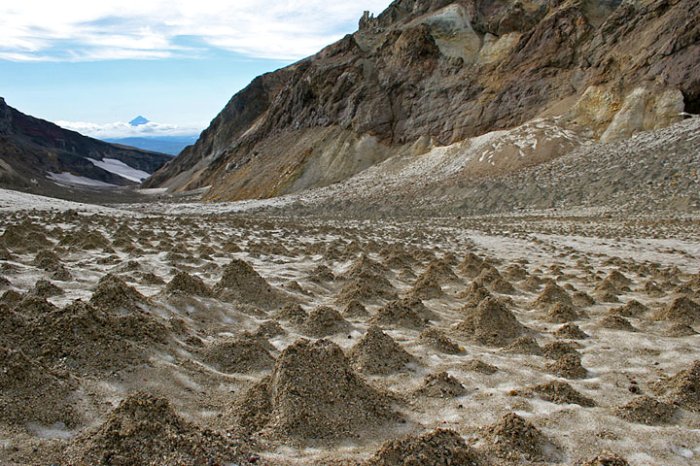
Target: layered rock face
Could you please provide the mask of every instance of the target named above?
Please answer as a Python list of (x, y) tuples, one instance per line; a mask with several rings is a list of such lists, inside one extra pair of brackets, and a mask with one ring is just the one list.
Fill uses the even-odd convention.
[(67, 174), (71, 176), (85, 178), (86, 183), (121, 186), (138, 184), (138, 180), (126, 178), (114, 172), (119, 169), (105, 170), (92, 161), (102, 162), (107, 158), (126, 170), (133, 170), (137, 173), (153, 173), (172, 158), (163, 154), (109, 144), (62, 128), (52, 123), (26, 115), (7, 105), (4, 99), (0, 97), (0, 187), (8, 187), (41, 194), (60, 195), (68, 191), (47, 178), (51, 174)]
[[(397, 0), (376, 18), (364, 15), (359, 30), (311, 57), (276, 72), (259, 77), (232, 98), (195, 145), (186, 150), (147, 181), (149, 187), (164, 186), (176, 191), (212, 186), (207, 195), (210, 201), (268, 197), (336, 183), (391, 157), (420, 155), (436, 147), (452, 144), (498, 130), (512, 129), (536, 118), (544, 118), (589, 140), (613, 141), (679, 121), (681, 111), (696, 112), (700, 101), (700, 0), (532, 0), (516, 1), (494, 0)], [(572, 148), (556, 146), (527, 161), (510, 154), (502, 169), (509, 171), (556, 158)]]

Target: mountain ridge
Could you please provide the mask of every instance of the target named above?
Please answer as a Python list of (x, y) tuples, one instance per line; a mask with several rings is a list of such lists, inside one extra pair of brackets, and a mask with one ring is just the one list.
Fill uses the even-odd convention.
[[(146, 181), (147, 187), (166, 187), (175, 192), (210, 186), (206, 200), (230, 200), (271, 197), (340, 182), (414, 145), (414, 155), (430, 147), (447, 145), (496, 130), (512, 129), (538, 117), (560, 117), (558, 124), (610, 141), (677, 121), (683, 109), (695, 109), (700, 98), (700, 26), (692, 20), (700, 14), (698, 0), (616, 1), (426, 1), (404, 0), (395, 2), (377, 17), (362, 16), (359, 30), (306, 59), (275, 72), (262, 75), (231, 99), (198, 141)], [(551, 157), (563, 155), (553, 150)]]
[(51, 122), (27, 115), (7, 105), (6, 100), (0, 96), (0, 186), (39, 194), (60, 195), (75, 188), (134, 186), (139, 185), (133, 177), (151, 174), (171, 158), (167, 154), (117, 146), (60, 127)]

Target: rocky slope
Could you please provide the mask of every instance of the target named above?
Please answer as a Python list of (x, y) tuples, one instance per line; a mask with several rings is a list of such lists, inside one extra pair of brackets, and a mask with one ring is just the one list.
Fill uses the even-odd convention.
[(110, 188), (137, 185), (141, 178), (153, 173), (171, 158), (164, 154), (105, 143), (62, 128), (52, 123), (26, 115), (7, 105), (4, 99), (0, 97), (0, 186), (36, 193), (62, 196), (70, 189)]
[[(397, 0), (377, 17), (363, 16), (359, 30), (311, 57), (276, 72), (259, 77), (231, 99), (194, 146), (187, 149), (147, 181), (146, 186), (182, 191), (209, 186), (208, 200), (228, 200), (271, 197), (334, 184), (393, 157), (417, 158), (428, 152), (497, 130), (511, 130), (534, 120), (545, 124), (532, 123), (527, 140), (512, 139), (498, 158), (468, 174), (481, 176), (508, 173), (555, 159), (590, 141), (610, 142), (627, 138), (639, 131), (657, 129), (679, 121), (681, 112), (698, 112), (700, 100), (700, 0), (532, 0), (520, 1), (482, 0)], [(520, 146), (530, 145), (532, 156), (523, 158)]]

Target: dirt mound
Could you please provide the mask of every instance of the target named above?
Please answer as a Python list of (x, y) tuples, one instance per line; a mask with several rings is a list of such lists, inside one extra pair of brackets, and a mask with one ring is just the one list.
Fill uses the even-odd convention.
[(465, 370), (482, 374), (487, 375), (493, 375), (499, 371), (498, 367), (484, 362), (479, 359), (473, 359), (460, 366)]
[(598, 321), (598, 327), (614, 330), (626, 331), (631, 332), (635, 332), (638, 330), (626, 319), (618, 315), (607, 315)]
[(365, 383), (350, 367), (350, 363), (340, 347), (327, 340), (310, 341), (302, 339), (286, 348), (279, 357), (271, 376), (264, 379), (245, 393), (238, 406), (236, 415), (242, 428), (266, 429), (272, 438), (283, 440), (318, 440), (357, 437), (364, 431), (381, 426), (398, 418), (390, 409), (390, 399)]
[(147, 359), (148, 349), (167, 340), (169, 331), (151, 315), (140, 311), (132, 311), (125, 315), (107, 312), (82, 301), (76, 301), (65, 308), (39, 316), (27, 324), (22, 330), (21, 337), (23, 350), (33, 357), (37, 357), (49, 364), (59, 363), (73, 370), (83, 373), (92, 373), (105, 370), (114, 370), (141, 363)]
[(475, 281), (473, 281), (467, 288), (456, 295), (457, 298), (465, 300), (464, 305), (464, 309), (476, 308), (484, 299), (492, 297), (491, 293), (482, 285)]
[(308, 315), (304, 309), (297, 303), (286, 303), (275, 315), (275, 317), (280, 320), (287, 321), (297, 325), (300, 325), (304, 323), (308, 317)]
[(552, 373), (560, 377), (571, 379), (581, 379), (587, 377), (588, 373), (581, 363), (581, 355), (577, 354), (567, 354), (563, 356), (556, 361), (552, 363), (547, 364), (547, 369)]
[(530, 387), (517, 391), (516, 394), (523, 396), (535, 396), (546, 401), (557, 404), (576, 404), (585, 407), (593, 407), (597, 405), (593, 400), (583, 395), (577, 391), (567, 383), (562, 381), (552, 381), (550, 382)]
[(254, 333), (255, 336), (266, 338), (272, 338), (278, 336), (286, 335), (287, 332), (284, 329), (277, 321), (269, 320), (264, 322), (258, 327)]
[(561, 303), (555, 303), (550, 306), (547, 312), (546, 321), (552, 323), (566, 323), (581, 319), (581, 316), (572, 305)]
[(491, 266), (484, 266), (480, 273), (474, 280), (474, 282), (481, 284), (493, 292), (504, 294), (514, 294), (516, 290), (511, 283), (504, 279), (495, 267)]
[(571, 296), (562, 288), (555, 283), (550, 281), (546, 284), (544, 289), (536, 299), (533, 304), (535, 307), (542, 308), (549, 308), (551, 305), (559, 303), (571, 306), (573, 305)]
[(434, 398), (453, 398), (465, 395), (467, 392), (466, 388), (455, 378), (450, 376), (447, 372), (443, 371), (435, 374), (430, 374), (424, 379), (423, 384), (415, 393), (416, 395)]
[(246, 336), (235, 338), (230, 338), (214, 342), (206, 348), (204, 358), (205, 362), (211, 365), (220, 371), (230, 373), (248, 373), (271, 369), (275, 365), (275, 360), (269, 352), (268, 347), (269, 343), (261, 337), (255, 337), (251, 335), (244, 335)]
[(55, 311), (59, 308), (46, 300), (46, 298), (29, 293), (28, 294), (16, 296), (8, 295), (9, 291), (6, 294), (8, 298), (22, 298), (14, 304), (11, 302), (9, 303), (15, 311), (25, 316), (42, 316)]
[(667, 329), (664, 335), (670, 337), (677, 337), (675, 338), (684, 337), (698, 335), (698, 333), (691, 327), (685, 324), (676, 323)]
[(672, 402), (693, 412), (700, 412), (700, 360), (696, 360), (688, 369), (679, 372), (671, 378), (657, 382), (652, 386), (652, 390), (659, 395), (664, 395)]
[(222, 300), (232, 300), (247, 304), (251, 304), (259, 306), (265, 309), (275, 308), (284, 302), (284, 297), (282, 293), (270, 286), (266, 280), (256, 272), (254, 268), (247, 262), (239, 259), (233, 259), (224, 269), (222, 277), (213, 289), (214, 294)]
[(672, 423), (678, 409), (671, 404), (663, 402), (647, 396), (641, 396), (634, 399), (628, 403), (615, 409), (615, 415), (630, 422), (648, 425), (660, 425)]
[(605, 278), (595, 286), (594, 291), (595, 296), (599, 297), (606, 296), (617, 296), (623, 294), (623, 291), (629, 291), (629, 289), (623, 290), (617, 287), (612, 281), (607, 278)]
[(485, 264), (485, 260), (473, 253), (468, 253), (462, 261), (458, 266), (458, 270), (464, 274), (469, 278), (474, 278), (478, 276), (482, 268)]
[(577, 324), (569, 323), (557, 329), (553, 334), (558, 338), (577, 340), (589, 338), (589, 335), (582, 330)]
[(69, 250), (76, 251), (102, 250), (111, 252), (111, 243), (107, 238), (98, 231), (94, 230), (89, 231), (79, 230), (63, 237), (58, 244), (59, 246), (68, 248)]
[(447, 262), (440, 260), (433, 260), (428, 265), (425, 271), (420, 275), (422, 276), (433, 279), (440, 283), (459, 281), (459, 277), (454, 272), (451, 267)]
[(382, 326), (395, 326), (404, 327), (412, 329), (422, 329), (428, 324), (429, 320), (434, 319), (435, 315), (427, 309), (420, 299), (414, 298), (405, 298), (400, 300), (392, 301), (387, 304), (378, 310), (376, 314), (368, 321), (371, 324)]
[(605, 279), (619, 289), (625, 291), (629, 291), (628, 287), (629, 287), (633, 284), (632, 280), (627, 277), (622, 273), (618, 270), (613, 270), (615, 271), (610, 272)]
[(350, 323), (344, 319), (342, 315), (336, 310), (328, 306), (321, 306), (312, 310), (301, 326), (301, 331), (306, 335), (318, 338), (332, 335), (337, 333), (348, 332), (352, 327)]
[(455, 328), (455, 330), (466, 335), (481, 344), (489, 346), (504, 346), (511, 343), (515, 339), (521, 336), (525, 332), (525, 328), (516, 318), (512, 312), (507, 309), (499, 300), (492, 298), (487, 298), (461, 322)]
[(524, 336), (515, 340), (510, 344), (503, 349), (504, 352), (516, 354), (537, 355), (542, 355), (542, 349), (534, 338), (530, 336)]
[(148, 303), (148, 299), (140, 293), (134, 288), (128, 285), (119, 277), (112, 274), (106, 274), (100, 281), (89, 302), (94, 306), (109, 310), (120, 310), (124, 309), (131, 310), (137, 310), (142, 306)]
[(36, 254), (32, 263), (37, 267), (41, 268), (45, 270), (52, 270), (62, 266), (61, 258), (54, 252), (50, 250), (44, 249)]
[(409, 291), (410, 296), (420, 299), (434, 299), (442, 297), (444, 293), (437, 278), (428, 274), (424, 273), (417, 280), (410, 292)]
[(0, 238), (0, 245), (16, 253), (35, 253), (45, 248), (50, 242), (46, 236), (46, 231), (40, 226), (30, 222), (25, 221), (17, 225), (10, 225), (6, 227), (4, 232)]
[(504, 270), (503, 277), (506, 279), (512, 281), (521, 281), (526, 280), (529, 276), (529, 274), (525, 268), (519, 264), (515, 263), (510, 265)]
[(0, 413), (0, 422), (15, 425), (25, 425), (29, 423), (36, 423), (45, 426), (50, 426), (59, 423), (69, 428), (76, 427), (79, 417), (72, 401), (73, 393), (78, 387), (77, 382), (65, 373), (52, 370), (30, 359), (20, 351), (16, 351), (0, 346)]
[(389, 300), (396, 299), (397, 295), (394, 286), (382, 275), (375, 274), (370, 272), (363, 272), (355, 276), (344, 285), (337, 297), (337, 302), (341, 304), (346, 304), (353, 300), (368, 302), (374, 302), (378, 300)]
[(178, 272), (168, 284), (165, 289), (165, 293), (169, 295), (199, 296), (204, 297), (211, 296), (211, 290), (200, 277), (193, 276), (186, 272)]
[(573, 305), (582, 307), (586, 307), (595, 304), (595, 300), (591, 296), (584, 292), (580, 291), (577, 291), (572, 294), (572, 301)]
[(504, 416), (496, 423), (488, 427), (484, 428), (483, 435), (488, 444), (488, 451), (501, 458), (514, 462), (541, 461), (554, 461), (558, 459), (556, 454), (558, 449), (543, 433), (532, 424), (514, 413), (509, 413)]
[(361, 278), (367, 275), (374, 275), (383, 276), (389, 272), (388, 268), (382, 264), (369, 258), (366, 254), (362, 254), (359, 258), (354, 261), (346, 272), (342, 274), (340, 278), (346, 280), (353, 280)]
[(569, 354), (579, 354), (574, 344), (568, 342), (558, 341), (554, 341), (548, 343), (544, 345), (543, 349), (543, 353), (547, 358), (554, 359), (558, 359), (563, 356)]
[(321, 283), (330, 282), (334, 281), (336, 278), (331, 269), (327, 265), (320, 264), (313, 269), (308, 275), (308, 279), (313, 282), (317, 283)]
[(434, 328), (428, 328), (419, 335), (418, 341), (436, 350), (446, 354), (459, 354), (464, 352), (464, 349), (454, 342), (441, 330)]
[(631, 466), (623, 457), (613, 453), (605, 452), (595, 457), (590, 459), (577, 462), (575, 466)]
[(35, 284), (34, 288), (29, 292), (32, 294), (39, 297), (46, 298), (63, 295), (64, 293), (63, 289), (55, 285), (49, 281), (44, 279), (39, 279)]
[(609, 313), (615, 315), (626, 318), (637, 318), (649, 311), (649, 308), (635, 300), (630, 300), (624, 305), (610, 310)]
[(358, 343), (349, 351), (349, 356), (355, 369), (368, 374), (377, 375), (385, 375), (406, 369), (406, 364), (417, 364), (417, 360), (377, 326), (372, 325), (368, 329), (366, 333)]
[(346, 306), (343, 312), (343, 316), (346, 318), (361, 319), (365, 318), (369, 316), (367, 309), (360, 302), (356, 300), (351, 300)]
[(73, 461), (79, 464), (107, 464), (117, 466), (124, 466), (137, 464), (152, 466), (168, 464), (187, 465), (226, 464), (231, 463), (248, 464), (249, 455), (244, 454), (240, 443), (231, 438), (209, 430), (200, 428), (180, 418), (166, 399), (143, 393), (136, 393), (128, 397), (112, 412), (104, 423), (97, 429), (84, 433), (73, 441), (67, 456)]
[(459, 434), (451, 430), (440, 429), (418, 436), (411, 435), (403, 438), (386, 442), (363, 466), (441, 466), (446, 465), (477, 466), (485, 464), (477, 453), (468, 446)]
[(665, 308), (655, 315), (655, 320), (662, 320), (689, 325), (700, 323), (700, 305), (686, 296), (682, 296), (677, 298)]

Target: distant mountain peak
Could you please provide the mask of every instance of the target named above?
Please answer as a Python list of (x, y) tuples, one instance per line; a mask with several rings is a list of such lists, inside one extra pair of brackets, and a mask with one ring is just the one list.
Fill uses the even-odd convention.
[(140, 126), (149, 123), (149, 120), (144, 117), (140, 115), (135, 118), (129, 122), (130, 125), (134, 127)]

